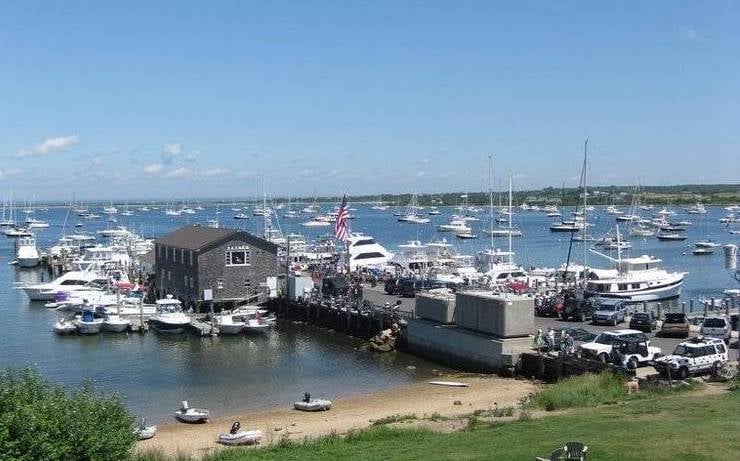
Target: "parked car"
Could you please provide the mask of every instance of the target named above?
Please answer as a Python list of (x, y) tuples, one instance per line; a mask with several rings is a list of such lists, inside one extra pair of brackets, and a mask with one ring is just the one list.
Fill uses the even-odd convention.
[(711, 373), (729, 360), (727, 347), (722, 339), (712, 338), (704, 338), (700, 336), (688, 341), (680, 343), (671, 355), (666, 356), (656, 359), (654, 363), (656, 370), (666, 377), (670, 371), (671, 377), (685, 379), (691, 375)]
[(444, 288), (444, 284), (426, 279), (406, 278), (400, 279), (398, 293), (399, 294), (404, 297), (415, 297), (416, 293), (421, 292), (419, 291), (439, 288)]
[(685, 313), (666, 313), (660, 329), (656, 334), (660, 336), (674, 336), (686, 338), (689, 336), (690, 329)]
[(657, 321), (655, 317), (652, 312), (643, 312), (639, 313), (635, 313), (633, 314), (629, 323), (629, 328), (637, 330), (646, 332), (648, 333), (657, 328)]
[(626, 310), (624, 303), (617, 303), (612, 305), (600, 305), (593, 313), (592, 318), (592, 322), (594, 325), (603, 324), (615, 326), (619, 323), (625, 322)]
[(579, 298), (572, 290), (564, 290), (562, 306), (560, 306), (560, 318), (563, 320), (573, 320), (582, 322), (592, 318), (595, 308), (594, 302), (590, 299)]
[(731, 324), (729, 318), (726, 316), (712, 316), (704, 319), (700, 329), (701, 335), (710, 338), (716, 338), (724, 340), (725, 342), (729, 342), (731, 334)]
[(322, 284), (322, 294), (324, 298), (332, 297), (336, 297), (343, 296), (348, 294), (351, 288), (349, 282), (345, 277), (339, 276), (333, 277), (327, 277), (323, 279)]
[(399, 294), (400, 286), (400, 278), (395, 277), (389, 279), (385, 281), (384, 288), (385, 293), (391, 295), (395, 295)]
[(583, 343), (593, 341), (597, 335), (594, 333), (582, 328), (576, 327), (560, 327), (554, 328), (555, 334), (555, 350), (561, 350), (564, 339), (564, 333), (566, 333), (573, 338), (576, 347)]
[(615, 344), (620, 344), (625, 340), (636, 340), (644, 343), (646, 347), (645, 354), (635, 353), (625, 355), (627, 361), (634, 356), (637, 363), (645, 363), (655, 358), (655, 356), (661, 354), (660, 348), (650, 346), (650, 342), (646, 334), (636, 330), (626, 329), (601, 332), (592, 342), (583, 343), (578, 350), (578, 355), (583, 358), (601, 361), (605, 363), (609, 362), (612, 349)]

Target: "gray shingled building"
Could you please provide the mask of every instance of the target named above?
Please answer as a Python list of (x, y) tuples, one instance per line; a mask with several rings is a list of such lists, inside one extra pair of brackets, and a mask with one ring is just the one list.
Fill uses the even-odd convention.
[(276, 277), (278, 268), (277, 257), (277, 245), (241, 230), (209, 227), (193, 225), (176, 230), (154, 241), (156, 295), (161, 298), (170, 293), (188, 306), (193, 306), (203, 299), (203, 289), (213, 289), (213, 302), (233, 304), (260, 302), (265, 301), (267, 294), (266, 284), (268, 277)]

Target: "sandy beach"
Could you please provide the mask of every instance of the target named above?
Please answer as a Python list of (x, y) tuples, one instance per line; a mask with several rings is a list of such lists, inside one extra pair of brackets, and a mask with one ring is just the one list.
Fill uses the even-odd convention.
[(234, 415), (216, 418), (205, 424), (189, 425), (175, 422), (160, 426), (157, 436), (152, 439), (138, 443), (137, 450), (159, 450), (168, 455), (183, 453), (198, 457), (213, 450), (228, 449), (215, 442), (217, 434), (228, 431), (234, 421), (240, 421), (243, 430), (260, 429), (264, 434), (262, 445), (267, 445), (287, 436), (294, 440), (325, 435), (335, 432), (341, 435), (352, 429), (366, 428), (375, 420), (397, 414), (415, 414), (420, 417), (437, 413), (448, 418), (471, 413), (476, 410), (491, 408), (495, 403), (499, 406), (515, 405), (519, 399), (534, 391), (535, 387), (531, 382), (504, 378), (460, 375), (436, 378), (467, 383), (469, 387), (448, 387), (431, 385), (425, 382), (390, 389), (386, 391), (354, 396), (335, 400), (330, 396), (315, 394), (315, 398), (327, 398), (334, 400), (333, 408), (328, 412), (308, 413), (300, 412), (287, 407), (267, 411)]

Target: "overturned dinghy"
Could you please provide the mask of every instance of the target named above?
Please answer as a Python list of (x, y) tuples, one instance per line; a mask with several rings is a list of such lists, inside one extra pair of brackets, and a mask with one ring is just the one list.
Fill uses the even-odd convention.
[(237, 421), (233, 424), (229, 433), (223, 433), (218, 435), (217, 442), (226, 445), (254, 445), (259, 444), (262, 438), (262, 431), (256, 430), (244, 431), (240, 430), (240, 422)]
[(179, 421), (187, 423), (203, 423), (207, 421), (209, 417), (209, 411), (205, 409), (190, 408), (187, 401), (182, 401), (182, 408), (174, 413), (174, 417)]
[(303, 400), (294, 403), (294, 408), (298, 410), (305, 411), (326, 411), (330, 409), (332, 404), (331, 400), (317, 399), (313, 399), (309, 393), (306, 393)]
[(133, 430), (134, 434), (138, 437), (139, 440), (145, 440), (153, 438), (157, 432), (157, 425), (146, 426), (144, 418), (142, 418), (139, 425)]

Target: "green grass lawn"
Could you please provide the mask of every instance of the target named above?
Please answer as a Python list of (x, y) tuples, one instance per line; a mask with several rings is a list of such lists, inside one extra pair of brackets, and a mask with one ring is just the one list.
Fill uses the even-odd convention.
[(548, 415), (541, 418), (493, 424), (477, 424), (475, 429), (447, 434), (439, 434), (422, 430), (401, 430), (380, 426), (343, 438), (336, 436), (317, 440), (258, 449), (229, 449), (206, 459), (213, 461), (284, 460), (325, 460), (346, 459), (354, 461), (377, 460), (534, 460), (535, 456), (543, 456), (567, 441), (581, 441), (589, 446), (589, 459), (601, 461), (737, 460), (740, 456), (740, 391), (719, 395), (704, 395), (694, 392), (638, 399), (615, 404), (569, 410), (565, 413)]

